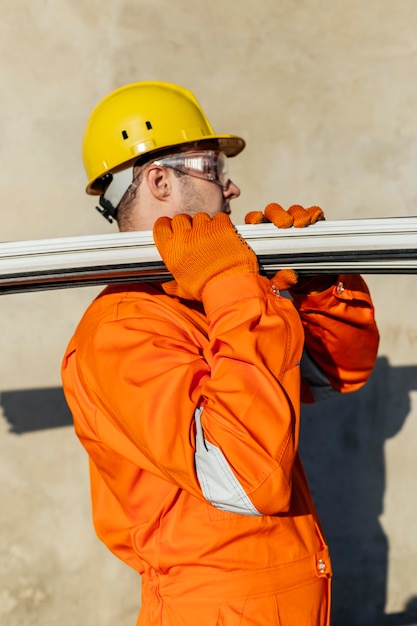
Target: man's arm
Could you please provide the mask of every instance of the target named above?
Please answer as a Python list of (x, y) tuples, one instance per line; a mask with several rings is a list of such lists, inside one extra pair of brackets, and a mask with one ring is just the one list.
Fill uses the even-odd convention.
[(373, 369), (377, 355), (379, 336), (375, 321), (373, 304), (366, 284), (360, 275), (340, 275), (332, 286), (320, 292), (311, 294), (292, 291), (293, 301), (298, 311), (305, 331), (305, 352), (302, 363), (303, 387), (303, 401), (309, 402), (322, 399), (336, 392), (344, 393), (354, 391), (364, 385)]

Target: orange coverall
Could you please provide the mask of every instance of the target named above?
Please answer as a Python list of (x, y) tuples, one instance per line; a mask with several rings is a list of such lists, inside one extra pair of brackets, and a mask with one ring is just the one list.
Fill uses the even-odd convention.
[(105, 289), (86, 311), (67, 349), (62, 370), (64, 389), (74, 420), (76, 431), (90, 458), (93, 515), (96, 532), (109, 549), (142, 575), (143, 601), (137, 624), (145, 626), (187, 626), (240, 625), (323, 626), (329, 619), (331, 563), (298, 453), (300, 398), (309, 402), (335, 392), (355, 391), (366, 382), (376, 359), (378, 340), (372, 303), (364, 281), (358, 276), (340, 276), (338, 285), (316, 295), (294, 295), (294, 301), (273, 293), (269, 279), (258, 275), (244, 274), (218, 279), (205, 288), (202, 304), (168, 297), (157, 283), (112, 286)]

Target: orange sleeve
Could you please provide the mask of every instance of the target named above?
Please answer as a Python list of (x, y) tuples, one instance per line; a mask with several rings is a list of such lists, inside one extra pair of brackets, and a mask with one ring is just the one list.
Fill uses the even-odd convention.
[(200, 389), (204, 400), (201, 421), (206, 445), (221, 450), (238, 481), (258, 512), (269, 515), (288, 510), (290, 504), (293, 465), (297, 454), (299, 430), (300, 366), (303, 344), (303, 332), (298, 315), (289, 299), (274, 295), (269, 280), (255, 275), (245, 275), (238, 278), (231, 277), (208, 286), (202, 295), (209, 326), (209, 342), (204, 354), (212, 374)]
[[(374, 366), (378, 351), (379, 335), (375, 321), (373, 304), (366, 283), (360, 275), (340, 275), (335, 285), (324, 291), (313, 295), (293, 294), (294, 303), (300, 315), (305, 333), (305, 347), (307, 358), (311, 359), (336, 392), (353, 392), (365, 384)], [(310, 391), (304, 383), (303, 401), (314, 401), (314, 384), (310, 386)], [(320, 392), (320, 385), (316, 387)]]

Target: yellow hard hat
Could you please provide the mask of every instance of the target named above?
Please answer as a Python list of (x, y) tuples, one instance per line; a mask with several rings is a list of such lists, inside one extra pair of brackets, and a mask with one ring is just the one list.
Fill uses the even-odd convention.
[(88, 120), (83, 140), (82, 154), (88, 181), (86, 192), (92, 195), (102, 194), (106, 186), (106, 174), (127, 168), (143, 155), (182, 145), (204, 147), (205, 144), (216, 147), (228, 156), (234, 156), (243, 150), (245, 143), (242, 138), (232, 135), (219, 135), (215, 133), (192, 92), (179, 86), (167, 82), (148, 81), (129, 84), (116, 90), (103, 99), (92, 112)]

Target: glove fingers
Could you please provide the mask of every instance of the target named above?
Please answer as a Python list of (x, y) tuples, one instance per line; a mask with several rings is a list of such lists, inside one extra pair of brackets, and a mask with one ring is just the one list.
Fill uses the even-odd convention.
[(284, 291), (297, 284), (298, 278), (297, 273), (291, 269), (279, 270), (271, 280), (271, 282), (275, 290)]
[(197, 242), (202, 236), (215, 239), (231, 230), (235, 232), (236, 230), (229, 217), (226, 213), (221, 212), (216, 214), (212, 218), (206, 213), (198, 213), (193, 216), (191, 228), (192, 228), (192, 234), (196, 239)]
[(322, 210), (318, 207), (314, 206), (307, 209), (304, 208), (300, 205), (293, 205), (288, 209), (288, 213), (290, 213), (293, 218), (293, 226), (297, 228), (302, 228), (314, 223), (317, 221), (324, 219), (324, 214)]
[(290, 228), (293, 224), (293, 219), (292, 215), (288, 212), (284, 210), (282, 206), (276, 203), (269, 203), (265, 208), (264, 213), (265, 217), (277, 227), (280, 228)]
[(157, 219), (154, 225), (153, 231), (153, 235), (155, 243), (158, 249), (166, 242), (167, 242), (172, 235), (172, 228), (171, 219), (164, 216)]
[(320, 207), (316, 206), (312, 206), (307, 209), (307, 211), (310, 216), (310, 224), (313, 224), (318, 221), (322, 221), (325, 220), (324, 212), (323, 211)]
[(300, 205), (293, 205), (288, 209), (288, 213), (293, 217), (293, 226), (297, 228), (301, 228), (307, 226), (310, 222), (310, 217), (307, 211)]
[(262, 211), (254, 211), (247, 213), (245, 217), (245, 224), (259, 224), (267, 221), (264, 217)]
[[(201, 213), (197, 213), (193, 216), (192, 220), (193, 226), (194, 228), (198, 228), (204, 226), (204, 224), (209, 223), (211, 220), (210, 216), (206, 213), (202, 212)], [(191, 225), (191, 218), (189, 218), (190, 222)]]
[(173, 296), (177, 296), (179, 291), (179, 289), (177, 281), (173, 280), (166, 282), (161, 285), (163, 289), (168, 295)]
[(222, 212), (215, 214), (211, 221), (215, 224), (216, 224), (216, 227), (220, 227), (222, 229), (227, 228), (231, 228), (235, 231), (235, 228), (232, 223), (229, 215), (223, 212)]
[(189, 215), (180, 213), (173, 217), (171, 221), (172, 232), (176, 234), (189, 230), (192, 226), (192, 219)]
[(305, 209), (300, 205), (293, 205), (286, 211), (277, 203), (271, 203), (266, 206), (264, 212), (258, 211), (253, 211), (246, 214), (245, 219), (245, 224), (257, 224), (271, 222), (279, 228), (288, 228), (292, 226), (300, 228), (307, 226), (321, 220), (325, 219), (324, 214), (321, 208), (317, 206), (313, 206)]
[(176, 297), (184, 299), (194, 299), (192, 295), (188, 292), (181, 288), (181, 287), (176, 280), (172, 280), (162, 284), (162, 287), (166, 294), (172, 297)]

